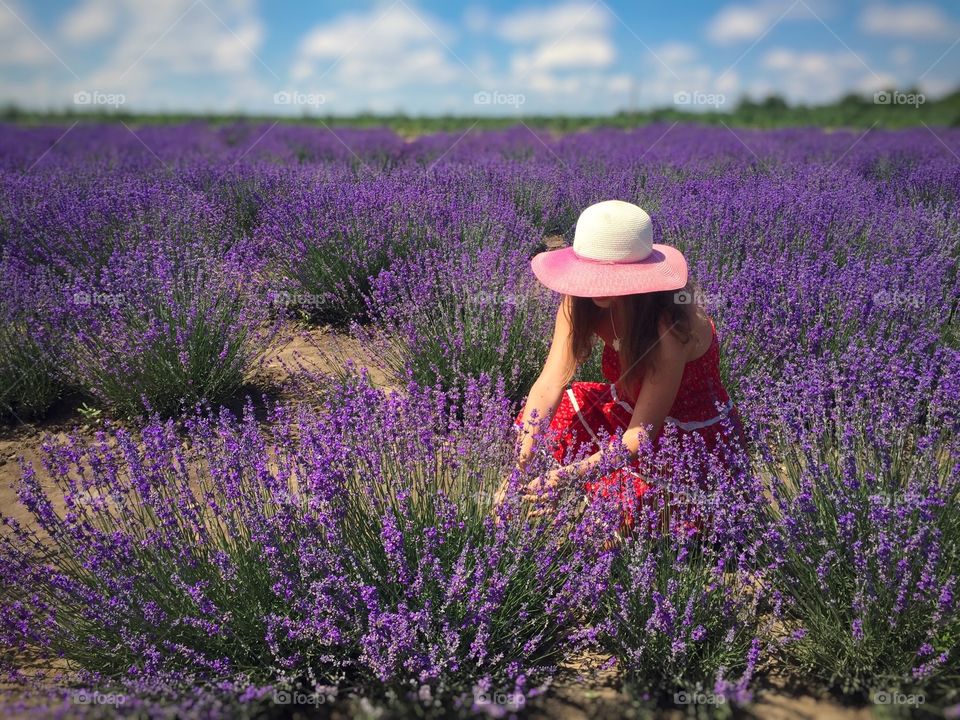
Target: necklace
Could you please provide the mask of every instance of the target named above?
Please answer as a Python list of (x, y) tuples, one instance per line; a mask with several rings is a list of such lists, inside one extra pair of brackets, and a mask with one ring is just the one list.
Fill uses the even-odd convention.
[(610, 309), (610, 313), (611, 325), (615, 338), (612, 345), (617, 352), (619, 352), (621, 343), (620, 344), (620, 339), (616, 332), (614, 320), (612, 310), (612, 304), (609, 309)]

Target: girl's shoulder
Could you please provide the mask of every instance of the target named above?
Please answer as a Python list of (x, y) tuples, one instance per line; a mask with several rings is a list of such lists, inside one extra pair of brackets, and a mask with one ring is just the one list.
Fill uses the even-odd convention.
[(674, 324), (665, 317), (660, 319), (658, 329), (661, 341), (658, 345), (661, 349), (659, 354), (667, 356), (671, 359), (688, 363), (696, 361), (705, 355), (711, 348), (716, 338), (716, 331), (713, 319), (698, 307), (691, 315), (691, 330), (689, 338), (685, 343), (678, 333), (672, 332)]

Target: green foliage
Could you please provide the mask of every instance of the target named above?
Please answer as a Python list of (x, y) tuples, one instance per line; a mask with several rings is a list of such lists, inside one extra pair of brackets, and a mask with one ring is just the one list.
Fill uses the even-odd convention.
[[(877, 101), (875, 97), (850, 94), (835, 102), (819, 106), (789, 105), (775, 94), (759, 102), (744, 96), (731, 111), (692, 112), (672, 107), (638, 111), (623, 111), (607, 116), (488, 116), (478, 117), (451, 115), (413, 117), (401, 114), (391, 116), (362, 113), (351, 117), (311, 115), (284, 118), (283, 122), (330, 127), (390, 127), (407, 137), (437, 132), (463, 131), (470, 128), (490, 129), (512, 127), (522, 120), (526, 126), (560, 132), (571, 132), (600, 126), (626, 128), (660, 122), (696, 122), (714, 125), (724, 123), (731, 126), (764, 128), (806, 126), (831, 127), (871, 127), (894, 128), (919, 126), (923, 123), (933, 126), (960, 127), (960, 90), (937, 99), (925, 98), (922, 104)], [(142, 114), (103, 111), (83, 112), (70, 108), (58, 113), (28, 111), (9, 104), (0, 113), (0, 120), (23, 123), (68, 122), (73, 120), (142, 122), (147, 123), (177, 123), (196, 119), (197, 115), (188, 113)], [(271, 116), (211, 114), (204, 116), (209, 122), (230, 124), (239, 121), (255, 122), (275, 119)], [(912, 88), (904, 91), (887, 90), (917, 96), (918, 90)]]
[(41, 417), (60, 396), (63, 389), (56, 359), (30, 333), (25, 321), (0, 322), (0, 419), (30, 420)]
[(956, 480), (955, 449), (940, 441), (921, 445), (906, 435), (889, 445), (858, 433), (829, 434), (806, 446), (781, 444), (767, 470), (775, 479), (777, 502), (765, 507), (772, 521), (781, 523), (767, 545), (771, 568), (766, 582), (784, 596), (788, 632), (794, 633), (784, 649), (791, 665), (822, 686), (862, 700), (878, 693), (925, 693), (927, 697), (956, 701), (960, 639), (960, 616), (956, 607), (957, 570), (960, 565), (960, 484)]
[(224, 288), (207, 288), (200, 281), (182, 283), (170, 299), (155, 297), (146, 309), (132, 305), (123, 305), (116, 316), (98, 332), (75, 344), (74, 352), (77, 374), (84, 390), (120, 416), (134, 417), (148, 411), (170, 416), (201, 401), (219, 403), (231, 398), (247, 379), (272, 331), (251, 326), (247, 320), (248, 303), (240, 292)]
[[(615, 656), (623, 669), (626, 688), (635, 698), (656, 698), (674, 706), (691, 702), (706, 703), (718, 710), (727, 708), (747, 686), (759, 653), (758, 622), (743, 576), (732, 579), (723, 573), (724, 564), (697, 540), (684, 542), (665, 536), (639, 538), (630, 542), (613, 563), (610, 583), (599, 607), (607, 631), (602, 635), (605, 649)], [(705, 697), (688, 700), (683, 696), (697, 694)]]

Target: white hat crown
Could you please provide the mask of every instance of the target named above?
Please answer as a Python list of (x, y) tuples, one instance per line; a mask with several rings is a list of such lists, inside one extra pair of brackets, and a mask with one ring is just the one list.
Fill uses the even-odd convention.
[(600, 262), (617, 263), (639, 262), (649, 257), (653, 250), (653, 237), (651, 220), (648, 214), (637, 205), (619, 200), (606, 200), (589, 206), (583, 210), (577, 221), (572, 251), (579, 257)]

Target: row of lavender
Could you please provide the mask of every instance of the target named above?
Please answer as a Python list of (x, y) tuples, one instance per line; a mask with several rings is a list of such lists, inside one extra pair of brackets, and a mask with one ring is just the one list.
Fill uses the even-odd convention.
[[(389, 399), (352, 377), (324, 389), (329, 415), (280, 407), (265, 423), (195, 415), (182, 429), (155, 419), (136, 437), (112, 431), (91, 448), (50, 446), (44, 473), (26, 471), (20, 497), (39, 523), (38, 532), (8, 523), (3, 545), (6, 660), (11, 667), (67, 658), (89, 684), (151, 697), (213, 684), (253, 699), (281, 690), (359, 694), (420, 704), (515, 705), (534, 695), (569, 653), (597, 644), (614, 654), (636, 695), (662, 700), (681, 690), (705, 701), (743, 699), (758, 665), (781, 655), (793, 671), (847, 694), (950, 700), (958, 679), (956, 581), (960, 527), (956, 432), (960, 406), (960, 335), (957, 328), (960, 163), (957, 132), (925, 129), (900, 133), (744, 132), (676, 126), (551, 138), (528, 131), (426, 137), (407, 144), (386, 132), (328, 132), (287, 127), (199, 127), (11, 129), (3, 142), (3, 315), (0, 362), (10, 414), (39, 413), (69, 387), (116, 414), (177, 413), (182, 406), (230, 397), (252, 374), (289, 315), (346, 326), (376, 348), (372, 356), (407, 386), (406, 397)], [(754, 461), (715, 471), (713, 492), (692, 497), (680, 471), (662, 491), (713, 519), (708, 537), (681, 532), (689, 518), (662, 523), (654, 508), (642, 541), (618, 545), (601, 528), (618, 526), (602, 500), (584, 510), (575, 491), (564, 494), (554, 523), (528, 522), (513, 501), (493, 511), (493, 489), (511, 467), (510, 416), (542, 364), (556, 300), (531, 281), (527, 260), (551, 233), (568, 235), (581, 207), (610, 196), (632, 200), (652, 212), (657, 239), (682, 247), (723, 339), (724, 375), (750, 425)], [(675, 446), (673, 466), (694, 468), (710, 458)], [(511, 493), (532, 474), (511, 474)]]
[[(921, 405), (942, 400), (931, 375), (950, 362), (949, 347), (936, 351), (940, 332), (950, 333), (956, 311), (955, 160), (932, 134), (902, 133), (863, 138), (808, 132), (738, 137), (725, 130), (651, 128), (631, 135), (597, 133), (554, 140), (534, 137), (526, 130), (496, 136), (430, 137), (408, 144), (383, 133), (354, 133), (342, 138), (301, 128), (211, 129), (203, 127), (144, 129), (138, 138), (123, 126), (75, 128), (60, 139), (54, 130), (15, 130), (6, 134), (3, 205), (3, 409), (19, 417), (41, 414), (64, 388), (74, 388), (127, 416), (147, 408), (170, 414), (180, 401), (221, 400), (236, 391), (274, 337), (276, 319), (292, 304), (322, 322), (368, 321), (409, 348), (381, 353), (396, 375), (411, 366), (421, 382), (440, 375), (446, 384), (500, 364), (513, 399), (525, 390), (542, 359), (552, 300), (532, 285), (526, 262), (546, 234), (569, 233), (581, 207), (608, 196), (633, 199), (656, 214), (658, 238), (687, 250), (706, 298), (730, 333), (730, 380), (738, 383), (754, 360), (792, 368), (765, 376), (788, 384), (773, 402), (753, 398), (757, 411), (789, 401), (799, 368), (816, 356), (855, 366), (842, 381), (858, 389), (878, 369), (855, 357), (882, 338), (923, 385)], [(831, 383), (837, 372), (821, 363), (804, 383)], [(905, 402), (917, 414), (917, 399), (889, 397), (883, 406)], [(902, 373), (897, 387), (915, 379)]]

